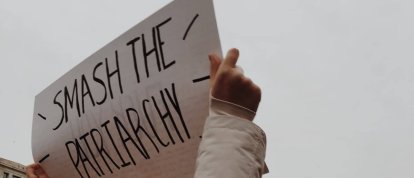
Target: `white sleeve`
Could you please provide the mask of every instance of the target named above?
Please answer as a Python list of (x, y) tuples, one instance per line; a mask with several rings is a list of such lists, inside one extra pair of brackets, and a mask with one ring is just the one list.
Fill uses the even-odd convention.
[(210, 114), (205, 123), (203, 135), (199, 148), (196, 166), (195, 178), (259, 178), (267, 171), (264, 163), (266, 144), (266, 137), (263, 131), (251, 121), (255, 117), (255, 112), (242, 107), (235, 104), (220, 100), (212, 97), (210, 105)]

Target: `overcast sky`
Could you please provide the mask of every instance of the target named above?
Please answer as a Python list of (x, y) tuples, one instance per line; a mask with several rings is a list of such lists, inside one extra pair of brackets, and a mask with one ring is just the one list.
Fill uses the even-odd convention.
[[(315, 178), (327, 177), (348, 178), (387, 178), (391, 177), (414, 178), (414, 61), (414, 1), (402, 0), (266, 0), (259, 1), (244, 0), (216, 0), (215, 5), (219, 31), (224, 52), (233, 46), (241, 50), (240, 64), (246, 72), (263, 90), (263, 98), (255, 122), (267, 132), (268, 143), (266, 159), (271, 173), (264, 177)], [(31, 128), (34, 96), (84, 59), (145, 18), (172, 0), (129, 0), (121, 1), (99, 0), (73, 0), (69, 1), (41, 0), (32, 1), (0, 0), (0, 150), (0, 156), (26, 165), (33, 161), (31, 153)]]

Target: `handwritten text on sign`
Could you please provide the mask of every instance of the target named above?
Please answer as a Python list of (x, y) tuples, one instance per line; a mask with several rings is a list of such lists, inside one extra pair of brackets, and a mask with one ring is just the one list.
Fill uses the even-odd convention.
[(206, 56), (212, 52), (221, 53), (212, 1), (192, 1), (180, 0), (171, 3), (122, 35), (95, 53), (36, 96), (32, 136), (32, 146), (34, 159), (41, 163), (51, 177), (158, 177), (193, 177), (197, 149), (208, 108), (208, 93), (209, 63)]

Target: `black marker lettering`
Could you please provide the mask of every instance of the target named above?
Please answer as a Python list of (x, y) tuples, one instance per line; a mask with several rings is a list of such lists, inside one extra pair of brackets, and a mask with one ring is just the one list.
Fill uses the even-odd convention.
[(104, 128), (105, 128), (106, 131), (111, 141), (111, 142), (117, 153), (122, 162), (122, 165), (120, 166), (125, 167), (131, 164), (129, 163), (131, 162), (125, 162), (124, 159), (120, 153), (118, 148), (117, 147), (111, 134), (109, 131), (108, 126), (107, 128), (107, 124), (111, 123), (110, 122), (109, 120), (107, 121), (100, 126)]
[(104, 63), (101, 62), (99, 63), (94, 67), (93, 74), (93, 80), (100, 84), (101, 84), (104, 89), (104, 96), (102, 100), (100, 101), (96, 101), (97, 104), (100, 105), (104, 103), (107, 97), (107, 95), (106, 86), (103, 80), (97, 77), (96, 76), (96, 72), (99, 67)]
[(161, 23), (156, 26), (156, 30), (158, 46), (160, 53), (162, 63), (163, 67), (163, 71), (164, 70), (168, 68), (174, 64), (175, 64), (175, 62), (174, 60), (170, 62), (170, 63), (166, 65), (165, 62), (164, 54), (162, 46), (166, 43), (165, 42), (161, 40), (161, 38), (160, 27), (161, 27), (170, 21), (171, 21), (172, 18), (171, 17), (167, 19)]
[(86, 164), (84, 163), (88, 163), (97, 174), (100, 178), (101, 175), (99, 173), (92, 164), (82, 148), (77, 139), (75, 139), (75, 143), (77, 148), (79, 157), (81, 162), (82, 162), (83, 167), (88, 177), (88, 178), (90, 177), (87, 167), (86, 169)]
[(179, 116), (180, 118), (180, 120), (185, 130), (186, 134), (189, 139), (191, 138), (187, 127), (182, 115), (182, 114), (177, 97), (175, 88), (175, 84), (173, 82), (172, 85), (172, 97), (169, 91), (165, 88), (164, 90), (168, 97), (175, 110)]
[[(101, 133), (96, 129), (92, 129), (90, 132), (90, 134), (94, 143), (94, 144), (100, 155), (107, 167), (110, 172), (113, 173), (113, 172), (106, 159), (107, 157), (117, 169), (121, 169), (120, 168), (110, 156), (106, 150), (105, 149), (103, 145), (103, 141)], [(100, 142), (99, 146), (96, 140), (96, 135), (95, 137), (94, 133), (97, 133), (98, 137), (100, 141)]]
[(135, 41), (136, 43), (139, 39), (140, 41), (140, 37), (136, 37), (136, 38), (128, 42), (127, 45), (131, 45), (132, 54), (134, 63), (134, 67), (137, 81), (137, 83), (140, 83), (140, 78), (137, 64), (137, 60), (135, 48)]
[(69, 92), (67, 87), (66, 85), (64, 89), (65, 107), (65, 121), (67, 124), (68, 120), (68, 101), (70, 106), (73, 110), (73, 106), (74, 102), (75, 102), (78, 115), (79, 118), (81, 116), (80, 112), (80, 108), (79, 104), (78, 95), (77, 80), (75, 79), (72, 92), (72, 97), (70, 97)]
[[(125, 149), (127, 152), (130, 158), (134, 165), (136, 165), (135, 161), (131, 155), (131, 154), (128, 148), (127, 143), (129, 141), (133, 144), (145, 159), (148, 159), (148, 156), (146, 155), (132, 138), (131, 136), (121, 122), (117, 117), (114, 117), (114, 120), (118, 133), (123, 144)], [(124, 134), (120, 131), (122, 130), (124, 133)]]
[[(173, 144), (175, 144), (175, 141), (171, 134), (169, 129), (166, 123), (166, 118), (170, 118), (170, 119), (176, 130), (177, 131), (181, 141), (183, 141), (181, 136), (178, 131), (176, 125), (169, 109), (165, 102), (164, 98), (163, 100), (165, 105), (164, 106), (166, 110), (165, 114), (162, 114), (154, 97), (152, 95), (151, 99), (152, 97), (153, 104), (156, 109), (158, 114), (162, 121), (164, 127), (167, 132), (168, 135)], [(161, 89), (160, 93), (162, 96), (163, 99), (164, 97), (164, 95)]]
[[(84, 99), (88, 94), (89, 96), (89, 97), (93, 106), (95, 106), (95, 102), (91, 93), (90, 88), (87, 82), (85, 75), (83, 74), (81, 78), (81, 90), (82, 96), (81, 100), (82, 104), (82, 113), (85, 113), (85, 101), (84, 103), (85, 99)], [(86, 88), (86, 93), (85, 91)]]
[(108, 86), (110, 92), (110, 96), (112, 100), (113, 99), (113, 95), (111, 81), (111, 77), (116, 74), (117, 74), (118, 78), (118, 81), (121, 95), (123, 93), (123, 89), (122, 86), (120, 70), (119, 66), (118, 55), (118, 51), (115, 51), (115, 55), (116, 69), (112, 72), (109, 71), (109, 69), (108, 58), (105, 58), (106, 66), (106, 72), (107, 76)]
[(58, 129), (63, 122), (64, 118), (64, 109), (61, 103), (57, 101), (57, 98), (60, 93), (62, 93), (62, 90), (61, 90), (55, 95), (53, 103), (57, 105), (58, 105), (61, 110), (61, 116), (59, 124), (52, 130), (54, 130)]
[(153, 28), (152, 31), (153, 31), (152, 36), (153, 34), (153, 46), (154, 46), (151, 50), (147, 50), (146, 42), (144, 33), (141, 37), (142, 41), (142, 46), (144, 61), (145, 63), (146, 75), (148, 79), (150, 75), (149, 74), (148, 57), (149, 56), (153, 53), (155, 54), (158, 70), (160, 73), (161, 69), (160, 64), (158, 51), (157, 46), (156, 36), (155, 32), (155, 28)]
[[(92, 149), (91, 149), (87, 139), (85, 138), (89, 136), (89, 133), (87, 133), (83, 135), (80, 138), (80, 140), (83, 140), (87, 147), (89, 152), (98, 168), (99, 168), (100, 172), (100, 174), (105, 175), (102, 169), (96, 159), (93, 153)], [(98, 174), (99, 176), (99, 173)]]
[[(141, 138), (139, 135), (139, 133), (140, 131), (146, 135), (146, 136), (151, 142), (159, 154), (159, 150), (157, 146), (150, 136), (149, 135), (147, 131), (141, 126), (140, 119), (138, 113), (135, 109), (131, 108), (128, 108), (126, 111), (127, 115), (130, 125), (133, 130), (136, 137), (139, 143), (143, 149), (143, 150), (147, 155), (149, 159), (150, 157), (150, 156), (147, 151), (141, 140)], [(134, 126), (131, 115), (131, 112), (134, 112), (136, 116), (137, 120), (137, 126)]]
[(151, 121), (151, 119), (148, 114), (146, 107), (146, 103), (151, 101), (148, 100), (146, 99), (142, 101), (143, 110), (147, 120), (154, 134), (159, 142), (162, 146), (167, 147), (169, 144), (169, 142), (165, 143), (162, 141), (154, 127)]
[[(79, 158), (78, 149), (75, 143), (76, 142), (70, 141), (69, 141), (65, 143), (68, 154), (73, 164), (73, 165), (76, 169), (79, 175), (83, 178), (83, 176), (80, 171), (78, 167), (79, 165)], [(75, 160), (70, 150), (72, 150), (68, 147), (71, 145), (73, 145), (75, 147), (76, 153), (76, 162)]]

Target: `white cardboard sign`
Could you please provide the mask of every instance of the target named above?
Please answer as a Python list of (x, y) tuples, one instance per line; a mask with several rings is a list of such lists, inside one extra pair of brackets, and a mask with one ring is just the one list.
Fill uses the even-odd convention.
[(35, 103), (32, 134), (32, 147), (34, 160), (41, 163), (51, 178), (104, 177), (194, 177), (195, 161), (205, 119), (208, 113), (209, 77), (209, 67), (208, 54), (212, 52), (221, 54), (221, 50), (212, 0), (175, 0), (116, 39), (111, 42), (79, 64), (36, 96)]

